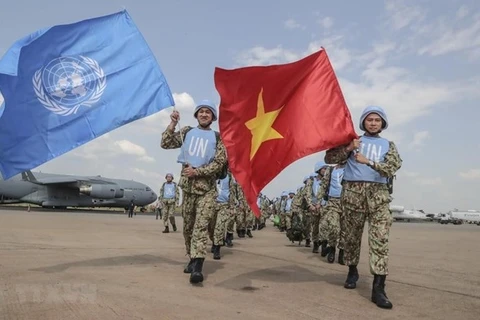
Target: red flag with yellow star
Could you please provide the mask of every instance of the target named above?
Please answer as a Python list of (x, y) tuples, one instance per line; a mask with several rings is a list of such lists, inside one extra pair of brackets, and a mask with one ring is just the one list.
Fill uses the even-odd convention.
[(214, 77), (216, 88), (220, 95), (219, 122), (220, 133), (226, 148), (231, 172), (243, 189), (247, 201), (257, 217), (261, 214), (256, 202), (258, 193), (285, 168), (292, 163), (304, 157), (348, 142), (357, 137), (349, 112), (336, 77), (325, 50), (321, 50), (296, 62), (280, 65), (247, 67), (231, 70), (216, 68)]

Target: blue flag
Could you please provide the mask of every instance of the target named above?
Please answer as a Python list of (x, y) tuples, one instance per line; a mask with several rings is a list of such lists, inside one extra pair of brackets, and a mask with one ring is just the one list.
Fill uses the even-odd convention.
[(4, 97), (3, 113), (0, 119), (0, 171), (4, 179), (34, 168), (127, 123), (146, 117), (174, 105), (172, 94), (161, 69), (146, 42), (126, 10), (117, 13), (65, 25), (59, 25), (37, 31), (17, 41), (0, 60), (0, 95)]

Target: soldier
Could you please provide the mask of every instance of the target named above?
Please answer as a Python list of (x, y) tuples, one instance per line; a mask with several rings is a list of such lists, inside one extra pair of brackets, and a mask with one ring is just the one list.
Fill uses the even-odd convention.
[[(233, 200), (232, 206), (229, 213), (230, 213), (226, 225), (226, 230), (225, 243), (227, 247), (233, 247), (233, 241), (234, 227), (236, 223), (237, 227), (239, 224), (239, 220), (238, 211), (239, 211), (238, 190), (239, 186), (233, 175), (231, 175), (232, 189), (231, 191), (234, 195), (232, 200)], [(237, 228), (238, 233), (238, 227)]]
[(211, 232), (210, 236), (213, 243), (212, 248), (213, 258), (217, 260), (221, 259), (220, 248), (223, 244), (225, 236), (226, 225), (228, 220), (235, 205), (235, 186), (233, 182), (231, 171), (228, 171), (227, 175), (224, 179), (220, 179), (217, 181), (218, 187), (218, 196), (216, 200), (216, 207), (215, 220), (212, 220), (210, 231)]
[(278, 203), (277, 211), (279, 215), (280, 219), (280, 226), (279, 228), (280, 232), (284, 232), (286, 229), (286, 215), (285, 210), (288, 193), (287, 191), (283, 191), (281, 195), (280, 199)]
[[(322, 204), (325, 204), (324, 200), (318, 196), (318, 192), (321, 184), (321, 178), (323, 177), (328, 166), (324, 162), (320, 161), (315, 164), (314, 170), (317, 175), (314, 179), (312, 185), (312, 191), (309, 197), (307, 197), (307, 201), (309, 208), (312, 213), (312, 240), (314, 245), (312, 252), (317, 254), (319, 251), (320, 245), (322, 245), (322, 252), (326, 247), (326, 243), (324, 243), (323, 234), (324, 232), (320, 233), (320, 224), (322, 216)], [(322, 237), (322, 242), (320, 242), (320, 234)]]
[(332, 264), (335, 260), (336, 249), (338, 240), (340, 237), (340, 241), (338, 244), (339, 252), (338, 263), (344, 265), (344, 258), (343, 231), (341, 234), (341, 219), (343, 227), (342, 211), (340, 197), (342, 189), (342, 181), (344, 174), (344, 163), (336, 165), (332, 170), (327, 170), (322, 179), (321, 186), (319, 192), (319, 196), (324, 196), (328, 199), (324, 209), (324, 220), (326, 224), (326, 236), (328, 240), (328, 245), (326, 249), (327, 255), (327, 261)]
[(176, 183), (173, 181), (174, 177), (172, 173), (167, 173), (165, 177), (166, 181), (163, 183), (159, 193), (159, 199), (162, 203), (163, 211), (163, 220), (165, 228), (162, 233), (169, 233), (169, 227), (168, 223), (170, 222), (174, 231), (177, 231), (174, 214), (175, 214), (175, 209), (178, 205), (179, 197), (179, 189)]
[(346, 160), (341, 198), (345, 227), (345, 263), (350, 267), (344, 287), (348, 289), (354, 289), (359, 277), (357, 266), (359, 262), (362, 236), (365, 220), (369, 220), (369, 259), (370, 271), (374, 276), (371, 299), (378, 307), (390, 309), (392, 305), (385, 292), (385, 282), (388, 271), (388, 264), (389, 248), (388, 243), (390, 227), (393, 219), (388, 207), (392, 199), (388, 185), (395, 174), (401, 167), (402, 160), (393, 142), (379, 136), (380, 132), (388, 128), (388, 120), (386, 114), (381, 107), (366, 107), (360, 116), (359, 128), (366, 133), (358, 139), (354, 139), (347, 145), (337, 147), (327, 151), (325, 157), (325, 161), (330, 164), (339, 163)]
[(207, 254), (208, 226), (215, 209), (215, 200), (217, 196), (216, 183), (227, 163), (225, 147), (218, 134), (210, 128), (212, 122), (217, 120), (217, 113), (215, 104), (205, 99), (194, 109), (194, 116), (198, 122), (198, 126), (194, 128), (186, 126), (175, 133), (175, 127), (180, 118), (179, 112), (174, 110), (170, 116), (171, 122), (162, 135), (161, 147), (165, 149), (182, 148), (177, 161), (182, 164), (182, 173), (179, 183), (183, 193), (182, 214), (184, 221), (183, 233), (185, 241), (186, 253), (191, 259), (183, 271), (190, 274), (190, 283), (196, 283), (203, 282), (203, 276), (202, 271), (205, 258)]
[(133, 198), (130, 202), (130, 203), (128, 207), (128, 214), (129, 214), (128, 216), (129, 218), (133, 218), (134, 211), (135, 207)]

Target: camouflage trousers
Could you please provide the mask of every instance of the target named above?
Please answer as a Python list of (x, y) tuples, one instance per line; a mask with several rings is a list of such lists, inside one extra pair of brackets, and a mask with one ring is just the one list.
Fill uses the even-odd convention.
[(291, 211), (289, 212), (285, 212), (284, 217), (285, 215), (285, 225), (287, 230), (290, 229), (291, 229), (292, 225), (292, 213)]
[(325, 208), (324, 207), (325, 212), (324, 219), (327, 226), (326, 234), (328, 242), (328, 246), (333, 247), (337, 247), (337, 243), (340, 250), (344, 248), (343, 241), (344, 243), (344, 228), (342, 233), (341, 223), (343, 225), (341, 201), (340, 198), (336, 198), (330, 197)]
[(245, 209), (241, 208), (242, 207), (237, 207), (236, 212), (235, 219), (236, 225), (236, 229), (238, 230), (242, 230), (246, 228), (246, 218)]
[(280, 221), (280, 228), (286, 228), (286, 217), (284, 213), (280, 214), (279, 213)]
[(183, 233), (185, 241), (186, 253), (192, 258), (205, 258), (207, 254), (208, 226), (214, 215), (216, 202), (217, 191), (214, 188), (203, 195), (199, 195), (183, 192), (182, 215), (184, 222)]
[(315, 242), (318, 241), (325, 240), (328, 238), (326, 237), (327, 231), (327, 225), (325, 222), (324, 215), (324, 211), (325, 213), (324, 207), (320, 207), (322, 208), (315, 210), (312, 214), (312, 238), (311, 240)]
[(230, 216), (230, 209), (228, 203), (218, 203), (217, 201), (215, 208), (215, 212), (209, 225), (209, 235), (210, 239), (214, 245), (223, 245), (225, 236), (226, 226)]
[(365, 221), (368, 220), (369, 224), (368, 232), (369, 250), (369, 264), (371, 273), (379, 275), (388, 275), (389, 239), (389, 234), (393, 219), (389, 208), (389, 204), (392, 199), (385, 184), (362, 182), (344, 182), (341, 199), (341, 203), (344, 216), (343, 220), (345, 229), (345, 255), (344, 257), (346, 265), (358, 265), (360, 259), (361, 243)]
[(173, 225), (171, 226), (175, 225), (175, 219), (174, 215), (175, 211), (175, 200), (162, 200), (163, 206), (162, 210), (163, 216), (163, 222), (165, 227), (166, 227), (170, 226), (168, 225), (169, 221)]
[(311, 239), (312, 227), (312, 217), (311, 212), (310, 212), (306, 210), (302, 212), (302, 217), (304, 232), (304, 237), (306, 240), (310, 240)]
[(226, 232), (229, 233), (234, 233), (234, 229), (237, 218), (237, 212), (239, 211), (238, 208), (232, 208), (230, 211), (230, 213), (227, 219), (226, 228)]
[(245, 223), (247, 231), (252, 229), (254, 224), (255, 224), (255, 220), (256, 218), (253, 212), (250, 208), (247, 208), (245, 211)]

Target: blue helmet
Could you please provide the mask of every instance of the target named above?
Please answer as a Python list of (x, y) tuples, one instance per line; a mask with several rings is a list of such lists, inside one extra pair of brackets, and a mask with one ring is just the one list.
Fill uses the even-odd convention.
[(313, 178), (317, 177), (318, 174), (315, 172), (313, 173), (312, 174), (311, 172), (310, 177)]
[(197, 114), (199, 110), (203, 107), (205, 107), (209, 109), (212, 112), (213, 116), (212, 121), (216, 121), (217, 119), (217, 112), (215, 103), (209, 100), (202, 100), (196, 107), (194, 111), (194, 117), (197, 118)]
[(310, 175), (308, 175), (304, 177), (303, 182), (304, 183), (305, 183), (309, 180), (307, 179), (310, 179)]
[(315, 172), (319, 172), (322, 168), (327, 166), (328, 165), (324, 162), (322, 161), (320, 161), (316, 163), (315, 166), (314, 170)]
[(174, 179), (174, 175), (171, 173), (167, 173), (165, 177), (166, 178), (169, 176), (173, 177), (171, 178)]
[(296, 195), (295, 194), (297, 193), (295, 191), (291, 190), (287, 193), (292, 194)]
[(362, 131), (365, 131), (364, 124), (364, 122), (366, 118), (369, 114), (374, 113), (378, 114), (382, 119), (383, 120), (382, 129), (383, 130), (388, 128), (388, 120), (385, 112), (381, 107), (377, 106), (369, 106), (364, 109), (364, 110), (361, 115), (360, 120), (359, 126)]
[(283, 191), (281, 195), (283, 197), (284, 196), (288, 196), (288, 192), (287, 191)]

